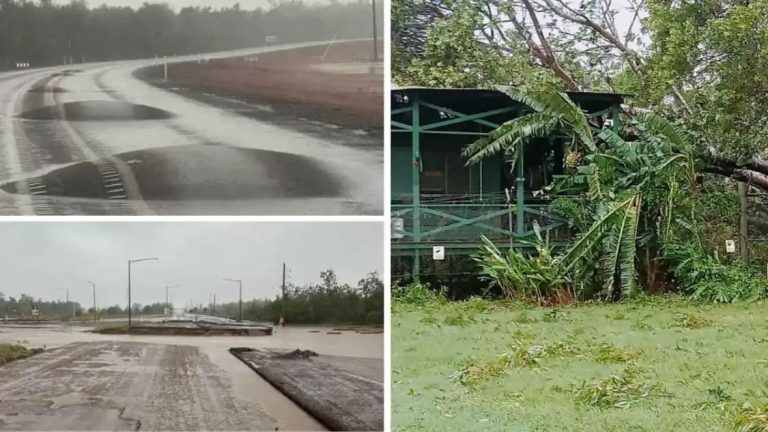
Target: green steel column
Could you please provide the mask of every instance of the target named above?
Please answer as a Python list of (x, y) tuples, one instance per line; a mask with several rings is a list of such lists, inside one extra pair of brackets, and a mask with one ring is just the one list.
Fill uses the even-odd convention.
[[(413, 222), (413, 236), (416, 243), (420, 242), (421, 233), (420, 206), (420, 174), (421, 170), (420, 149), (420, 107), (418, 98), (414, 97), (412, 101), (412, 183)], [(413, 277), (418, 278), (420, 271), (420, 266), (419, 251), (417, 247), (414, 253)]]
[(524, 168), (524, 144), (520, 143), (520, 150), (518, 154), (516, 173), (517, 174), (516, 181), (516, 231), (517, 237), (522, 237), (525, 231), (524, 223), (525, 219), (524, 210), (524, 185), (525, 181)]
[(620, 133), (621, 125), (619, 105), (618, 104), (614, 104), (611, 110), (611, 114), (613, 122), (613, 126), (612, 128), (615, 133), (618, 134)]

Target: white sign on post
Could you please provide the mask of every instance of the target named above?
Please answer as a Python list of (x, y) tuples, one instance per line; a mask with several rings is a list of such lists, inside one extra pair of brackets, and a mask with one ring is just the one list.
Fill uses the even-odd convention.
[(399, 217), (392, 217), (391, 220), (392, 223), (391, 228), (391, 238), (396, 239), (401, 239), (405, 236), (403, 235), (404, 227), (404, 219)]
[(726, 252), (729, 253), (734, 253), (736, 252), (735, 241), (733, 240), (726, 240)]
[(436, 260), (444, 260), (445, 254), (444, 246), (434, 246), (433, 249), (433, 259)]
[(39, 316), (39, 309), (36, 307), (31, 310), (32, 316), (36, 316), (35, 317)]

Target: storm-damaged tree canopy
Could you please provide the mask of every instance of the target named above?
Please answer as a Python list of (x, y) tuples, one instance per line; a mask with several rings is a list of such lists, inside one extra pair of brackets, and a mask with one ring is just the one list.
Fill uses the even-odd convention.
[[(672, 120), (693, 134), (696, 145), (700, 147), (698, 162), (702, 171), (729, 177), (768, 190), (768, 118), (765, 114), (768, 102), (768, 1), (727, 1), (629, 0), (621, 3), (610, 0), (584, 0), (579, 2), (564, 0), (457, 0), (433, 1), (393, 0), (393, 78), (398, 84), (455, 87), (489, 87), (498, 83), (529, 87), (544, 83), (554, 83), (564, 90), (611, 91), (632, 94), (631, 106), (651, 110)], [(413, 22), (420, 23), (416, 28), (406, 24)]]

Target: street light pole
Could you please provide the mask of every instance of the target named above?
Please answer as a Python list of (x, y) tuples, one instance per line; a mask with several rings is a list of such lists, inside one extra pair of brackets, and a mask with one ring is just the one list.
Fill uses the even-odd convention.
[(160, 258), (155, 257), (151, 258), (143, 258), (131, 260), (128, 260), (128, 329), (130, 333), (132, 321), (132, 314), (131, 291), (131, 267), (132, 263), (144, 261), (154, 260), (158, 260)]
[(238, 282), (239, 286), (239, 322), (242, 322), (242, 280), (238, 279), (234, 279), (224, 278), (224, 280), (235, 282)]
[[(59, 288), (60, 290), (64, 290), (66, 293), (66, 305), (70, 305), (69, 293), (69, 289), (67, 288)], [(73, 320), (75, 317), (75, 308), (73, 303), (72, 305), (72, 314)]]

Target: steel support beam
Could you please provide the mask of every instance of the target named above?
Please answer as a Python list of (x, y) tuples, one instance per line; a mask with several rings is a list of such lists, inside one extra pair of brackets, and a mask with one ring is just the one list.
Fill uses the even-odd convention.
[(516, 173), (516, 236), (519, 238), (524, 236), (525, 230), (524, 224), (525, 220), (524, 186), (525, 182), (524, 163), (524, 154), (525, 146), (522, 142), (520, 145), (520, 150), (518, 153)]
[[(411, 101), (412, 105), (412, 120), (411, 125), (412, 137), (412, 192), (413, 214), (413, 237), (415, 242), (421, 241), (421, 222), (420, 199), (420, 178), (421, 170), (420, 147), (420, 100), (415, 96)], [(418, 278), (420, 271), (420, 263), (419, 250), (414, 250), (413, 278)]]

